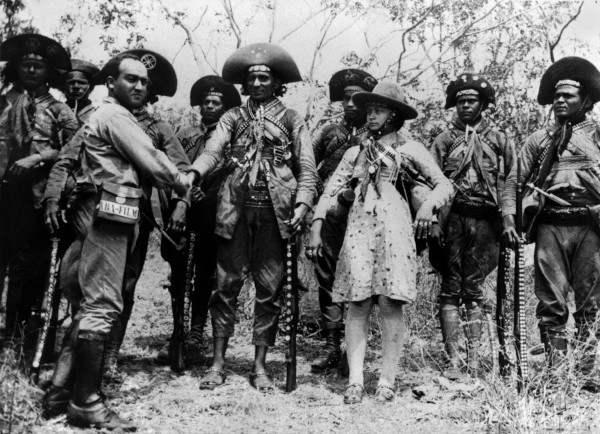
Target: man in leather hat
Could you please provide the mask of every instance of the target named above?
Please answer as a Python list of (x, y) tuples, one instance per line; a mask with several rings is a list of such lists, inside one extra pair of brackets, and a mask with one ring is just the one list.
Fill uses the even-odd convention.
[(182, 173), (155, 144), (133, 115), (143, 107), (151, 90), (144, 55), (133, 53), (121, 53), (109, 61), (103, 69), (109, 95), (86, 123), (80, 169), (78, 173), (71, 214), (76, 233), (76, 240), (69, 249), (78, 249), (77, 261), (72, 265), (78, 283), (67, 296), (78, 308), (68, 337), (74, 350), (75, 370), (72, 398), (68, 405), (67, 414), (68, 421), (75, 425), (112, 429), (133, 430), (134, 426), (121, 418), (106, 406), (100, 388), (105, 343), (110, 339), (114, 324), (123, 312), (127, 279), (134, 274), (132, 264), (138, 251), (143, 232), (139, 227), (140, 209), (143, 205), (136, 205), (137, 198), (143, 203), (149, 199), (152, 187), (173, 189), (181, 196), (185, 195), (196, 176), (192, 173)]
[(67, 98), (67, 103), (76, 115), (80, 124), (85, 123), (89, 117), (95, 110), (95, 109), (89, 97), (94, 88), (93, 77), (101, 70), (96, 66), (89, 62), (77, 59), (71, 59), (71, 70), (66, 73), (63, 78), (64, 82), (63, 89), (64, 93)]
[(598, 125), (586, 116), (600, 99), (600, 73), (594, 65), (581, 57), (566, 57), (553, 63), (542, 76), (537, 101), (542, 105), (551, 104), (556, 123), (537, 131), (528, 137), (519, 154), (521, 166), (521, 179), (517, 180), (516, 166), (509, 174), (502, 200), (502, 213), (504, 217), (504, 239), (515, 248), (520, 236), (515, 229), (516, 198), (515, 194), (517, 182), (521, 182), (524, 193), (528, 193), (527, 182), (558, 198), (559, 203), (551, 197), (540, 195), (534, 219), (526, 225), (528, 241), (535, 241), (535, 293), (538, 299), (537, 313), (541, 338), (546, 350), (546, 359), (552, 373), (564, 363), (568, 345), (566, 326), (569, 314), (567, 292), (571, 287), (575, 295), (575, 309), (573, 315), (577, 329), (576, 340), (584, 354), (576, 366), (584, 377), (584, 388), (593, 391), (598, 389), (597, 374), (593, 371), (599, 332), (595, 323), (600, 301), (600, 236), (597, 223), (600, 186), (598, 163), (600, 156)]
[[(0, 285), (4, 283), (4, 272), (8, 266), (9, 278), (5, 338), (17, 337), (20, 333), (20, 328), (29, 317), (31, 309), (41, 303), (50, 260), (51, 244), (49, 235), (44, 226), (42, 198), (49, 171), (61, 148), (78, 126), (76, 118), (67, 105), (56, 100), (49, 92), (50, 87), (59, 88), (61, 70), (67, 70), (71, 67), (69, 55), (58, 42), (38, 34), (23, 34), (4, 41), (0, 46), (0, 61), (8, 61), (2, 72), (2, 88), (12, 84), (12, 89), (0, 100)], [(25, 351), (31, 350), (36, 343), (25, 341)]]
[(286, 91), (284, 84), (302, 80), (296, 65), (288, 53), (276, 45), (264, 43), (243, 47), (228, 58), (223, 69), (223, 77), (226, 82), (242, 84), (243, 93), (250, 96), (245, 104), (229, 111), (222, 116), (204, 151), (193, 165), (203, 179), (213, 171), (230, 145), (231, 169), (220, 190), (215, 233), (219, 236), (217, 254), (217, 288), (211, 297), (210, 308), (213, 325), (214, 355), (212, 366), (201, 380), (200, 387), (212, 389), (225, 381), (225, 354), (228, 341), (234, 332), (238, 296), (248, 272), (252, 272), (256, 289), (253, 341), (255, 356), (250, 383), (260, 391), (272, 391), (274, 387), (266, 369), (266, 356), (268, 347), (274, 345), (280, 309), (280, 291), (284, 282), (285, 270), (286, 240), (298, 232), (315, 197), (317, 176), (312, 148), (305, 123), (298, 113), (285, 107), (278, 98)]
[[(343, 69), (334, 74), (329, 82), (330, 102), (342, 102), (343, 116), (342, 121), (326, 125), (317, 132), (313, 140), (313, 149), (320, 181), (325, 185), (347, 150), (358, 143), (354, 138), (367, 132), (366, 121), (366, 114), (356, 106), (352, 100), (352, 95), (357, 92), (372, 91), (378, 81), (368, 73), (357, 69)], [(342, 359), (340, 344), (342, 330), (344, 326), (343, 319), (344, 308), (342, 303), (333, 303), (331, 297), (337, 259), (344, 237), (346, 223), (328, 214), (322, 223), (321, 236), (323, 243), (320, 255), (314, 255), (311, 249), (307, 249), (307, 256), (315, 259), (317, 280), (319, 285), (319, 304), (322, 316), (321, 327), (326, 340), (325, 350), (311, 364), (312, 372), (322, 372), (333, 367), (337, 367)]]
[(505, 133), (492, 127), (482, 114), (490, 104), (495, 104), (495, 90), (486, 78), (479, 74), (463, 73), (448, 85), (445, 109), (456, 107), (456, 113), (449, 128), (436, 137), (430, 151), (444, 173), (454, 184), (457, 191), (454, 200), (438, 223), (433, 225), (430, 241), (432, 262), (442, 275), (442, 283), (439, 298), (439, 315), (447, 358), (444, 374), (449, 379), (460, 379), (462, 361), (458, 348), (460, 326), (459, 305), (464, 302), (468, 323), (468, 371), (475, 375), (479, 368), (478, 348), (480, 343), (483, 320), (482, 310), (484, 299), (482, 285), (487, 275), (497, 267), (499, 252), (499, 202), (503, 189), (503, 182), (513, 163), (514, 148)]
[[(194, 285), (191, 301), (192, 308), (191, 327), (185, 343), (185, 363), (190, 364), (198, 363), (204, 360), (203, 348), (203, 335), (208, 313), (208, 305), (210, 297), (215, 286), (217, 237), (214, 232), (218, 191), (222, 183), (226, 169), (221, 166), (203, 180), (202, 187), (193, 187), (190, 214), (188, 218), (188, 229), (195, 232), (197, 240), (193, 253)], [(201, 78), (195, 82), (190, 91), (190, 106), (200, 108), (201, 120), (199, 126), (193, 125), (182, 128), (177, 135), (190, 161), (195, 160), (204, 150), (207, 142), (213, 133), (220, 118), (228, 110), (241, 104), (241, 98), (234, 85), (227, 83), (219, 76), (209, 75)], [(163, 249), (165, 259), (171, 264), (170, 287), (171, 294), (179, 294), (186, 282), (187, 247), (178, 252), (171, 248)], [(158, 354), (159, 361), (165, 362), (169, 360), (169, 344), (167, 343)]]

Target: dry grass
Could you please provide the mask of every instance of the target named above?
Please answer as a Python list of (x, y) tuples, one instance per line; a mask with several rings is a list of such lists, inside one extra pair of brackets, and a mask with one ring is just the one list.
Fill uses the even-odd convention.
[[(581, 355), (581, 348), (574, 347), (558, 376), (550, 377), (544, 369), (543, 354), (531, 358), (528, 394), (517, 395), (515, 372), (503, 380), (492, 367), (478, 379), (471, 378), (459, 383), (449, 383), (439, 376), (442, 347), (436, 308), (437, 278), (423, 264), (419, 276), (420, 297), (406, 312), (408, 334), (397, 383), (397, 397), (393, 404), (378, 404), (371, 397), (376, 385), (380, 363), (380, 335), (377, 312), (373, 316), (365, 369), (367, 397), (361, 406), (348, 406), (341, 403), (346, 380), (335, 373), (320, 376), (311, 374), (309, 362), (318, 354), (322, 345), (312, 325), (315, 315), (304, 315), (303, 335), (299, 336), (298, 389), (289, 395), (281, 391), (263, 396), (248, 385), (253, 350), (249, 343), (251, 334), (252, 286), (246, 284), (241, 297), (239, 323), (228, 353), (227, 383), (213, 392), (198, 390), (198, 380), (207, 366), (193, 367), (182, 375), (173, 374), (168, 367), (157, 365), (153, 359), (170, 332), (170, 300), (160, 284), (168, 272), (153, 245), (139, 286), (134, 313), (122, 353), (121, 368), (126, 375), (124, 383), (108, 390), (111, 405), (124, 416), (134, 418), (143, 433), (200, 432), (283, 432), (287, 433), (324, 432), (487, 432), (491, 433), (592, 432), (600, 430), (600, 397), (580, 390), (584, 380), (577, 375), (574, 367)], [(11, 420), (13, 432), (64, 433), (79, 432), (68, 427), (63, 418), (47, 421), (40, 419), (39, 392), (15, 367), (14, 352), (4, 352), (0, 369), (0, 432), (8, 432)], [(271, 371), (277, 384), (282, 387), (285, 378), (284, 347), (279, 343), (269, 357)], [(528, 289), (527, 312), (530, 348), (539, 342), (534, 315), (535, 299)], [(495, 366), (487, 339), (483, 349), (489, 367)], [(490, 275), (485, 289), (493, 300), (495, 277)], [(314, 309), (314, 293), (308, 293), (302, 305)], [(526, 282), (532, 283), (530, 267)], [(509, 299), (507, 312), (513, 311)]]

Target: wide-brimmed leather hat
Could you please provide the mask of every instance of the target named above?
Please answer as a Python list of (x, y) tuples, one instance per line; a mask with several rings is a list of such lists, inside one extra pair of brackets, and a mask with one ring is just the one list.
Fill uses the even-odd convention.
[[(170, 62), (160, 54), (153, 51), (141, 48), (143, 49), (134, 49), (123, 51), (117, 55), (131, 54), (139, 58), (146, 68), (151, 82), (151, 90), (154, 95), (161, 95), (171, 97), (176, 93), (178, 80), (176, 73)], [(105, 84), (108, 74), (106, 68), (108, 62), (94, 78), (95, 84)]]
[(562, 81), (567, 81), (563, 84), (572, 84), (582, 88), (583, 94), (587, 94), (592, 103), (600, 102), (600, 73), (596, 67), (590, 62), (583, 58), (575, 56), (571, 56), (560, 59), (554, 63), (546, 70), (541, 79), (537, 100), (539, 104), (543, 105), (552, 104), (557, 85)]
[(224, 81), (221, 77), (214, 75), (209, 75), (201, 78), (195, 82), (190, 91), (190, 104), (192, 107), (201, 105), (208, 94), (213, 93), (220, 94), (225, 110), (242, 105), (241, 104), (241, 97), (235, 86)]
[(372, 75), (365, 71), (357, 69), (344, 69), (335, 73), (330, 80), (329, 85), (330, 100), (334, 102), (343, 100), (345, 89), (349, 87), (356, 87), (362, 89), (359, 91), (364, 91), (371, 92), (378, 83), (376, 79)]
[(66, 49), (58, 42), (48, 37), (39, 34), (31, 33), (26, 33), (9, 38), (0, 44), (0, 61), (17, 61), (28, 55), (34, 55), (38, 56), (46, 61), (50, 67), (64, 71), (71, 70), (71, 65), (70, 56)]
[(469, 89), (477, 91), (478, 95), (482, 98), (489, 104), (495, 104), (495, 89), (487, 79), (483, 75), (476, 73), (462, 73), (454, 80), (450, 82), (446, 90), (446, 97), (445, 110), (455, 106), (459, 92), (460, 93), (469, 90)]
[(366, 108), (366, 105), (370, 103), (379, 103), (384, 104), (396, 110), (400, 114), (403, 119), (413, 119), (418, 116), (418, 112), (413, 107), (406, 103), (406, 99), (403, 91), (400, 85), (394, 82), (381, 81), (375, 86), (372, 92), (358, 92), (353, 95), (352, 99), (357, 106), (362, 109)]
[(277, 74), (283, 83), (287, 83), (301, 81), (302, 78), (295, 62), (289, 53), (285, 50), (277, 45), (269, 43), (256, 43), (240, 48), (229, 57), (224, 64), (222, 77), (227, 83), (245, 84), (247, 74), (249, 67), (257, 65), (265, 65)]
[(78, 71), (82, 72), (88, 79), (88, 80), (92, 80), (94, 76), (100, 72), (100, 68), (93, 64), (89, 62), (83, 60), (77, 59), (71, 59), (71, 69), (66, 72)]

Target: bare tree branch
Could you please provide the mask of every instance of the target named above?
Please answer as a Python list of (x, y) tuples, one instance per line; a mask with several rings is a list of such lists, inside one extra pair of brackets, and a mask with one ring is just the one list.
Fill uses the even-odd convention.
[(433, 10), (447, 2), (447, 0), (443, 0), (439, 5), (435, 5), (433, 1), (431, 5), (419, 19), (410, 27), (403, 32), (401, 38), (402, 49), (399, 55), (397, 63), (398, 65), (396, 80), (398, 82), (401, 77), (401, 67), (402, 59), (406, 51), (406, 36), (423, 23)]
[(279, 42), (281, 42), (287, 38), (307, 24), (310, 21), (328, 9), (330, 9), (327, 7), (323, 7), (323, 8), (316, 12), (311, 14), (306, 18), (297, 26), (284, 35), (284, 36), (279, 39)]
[(556, 39), (553, 43), (548, 42), (549, 46), (551, 61), (555, 63), (554, 49), (556, 48), (560, 41), (564, 32), (569, 25), (577, 19), (581, 12), (584, 1), (581, 1), (578, 9), (576, 13), (564, 24), (559, 33)]
[(413, 83), (415, 81), (424, 73), (432, 67), (436, 63), (440, 61), (446, 53), (452, 49), (468, 32), (472, 27), (486, 18), (494, 10), (500, 5), (500, 1), (499, 1), (480, 17), (464, 26), (462, 30), (455, 36), (452, 39), (446, 48), (442, 50), (438, 57), (437, 57), (425, 67), (403, 84), (403, 87)]
[(268, 42), (271, 43), (273, 42), (273, 37), (275, 29), (276, 19), (277, 4), (277, 0), (272, 0), (272, 6), (271, 4), (272, 12), (271, 23), (271, 27), (268, 39)]
[(236, 49), (240, 48), (242, 43), (241, 30), (236, 20), (233, 12), (233, 8), (230, 0), (222, 0), (222, 4), (232, 31), (237, 41), (236, 45)]
[[(200, 49), (200, 53), (198, 52), (199, 44), (196, 43), (195, 38), (191, 29), (184, 23), (183, 23), (178, 15), (171, 12), (165, 5), (162, 0), (157, 0), (162, 9), (167, 17), (172, 20), (175, 24), (183, 30), (186, 35), (186, 39), (191, 48), (194, 59), (201, 75), (203, 72), (201, 57), (208, 63), (205, 53)], [(201, 15), (200, 21), (196, 27), (198, 27), (202, 21), (207, 11), (208, 7), (207, 5)]]

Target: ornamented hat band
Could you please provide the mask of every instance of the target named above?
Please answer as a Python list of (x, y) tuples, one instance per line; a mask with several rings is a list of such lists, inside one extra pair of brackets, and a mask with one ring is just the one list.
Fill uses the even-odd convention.
[(40, 55), (32, 53), (29, 53), (24, 55), (19, 59), (24, 60), (34, 60), (47, 61), (45, 60), (47, 59)]
[(555, 88), (558, 88), (559, 86), (568, 85), (573, 86), (579, 88), (581, 87), (581, 83), (577, 81), (568, 79), (562, 79), (564, 80), (560, 80), (556, 83)]
[(248, 68), (248, 72), (269, 72), (272, 70), (266, 65), (253, 65)]
[(349, 85), (351, 86), (347, 86), (344, 88), (344, 92), (349, 91), (370, 91), (357, 85)]
[(207, 91), (204, 96), (216, 96), (222, 98), (223, 98), (224, 94), (220, 92), (212, 91)]
[(457, 91), (456, 97), (458, 97), (467, 95), (471, 95), (480, 96), (479, 91), (478, 91), (474, 89), (465, 89), (458, 92)]

